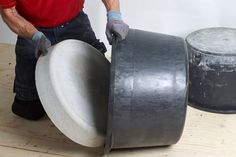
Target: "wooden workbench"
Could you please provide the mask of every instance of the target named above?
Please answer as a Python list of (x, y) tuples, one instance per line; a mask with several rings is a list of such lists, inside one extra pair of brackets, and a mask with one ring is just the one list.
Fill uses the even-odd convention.
[[(0, 44), (0, 157), (94, 157), (101, 156), (102, 150), (101, 148), (95, 149), (84, 148), (71, 141), (60, 132), (51, 122), (48, 117), (46, 117), (39, 121), (35, 122), (24, 120), (14, 115), (11, 111), (11, 104), (14, 97), (12, 90), (14, 74), (15, 58), (13, 45), (4, 44)], [(107, 156), (112, 157), (236, 157), (236, 115), (228, 115), (214, 114), (201, 111), (189, 107), (188, 110), (184, 133), (179, 143), (170, 147), (120, 150), (113, 151)]]

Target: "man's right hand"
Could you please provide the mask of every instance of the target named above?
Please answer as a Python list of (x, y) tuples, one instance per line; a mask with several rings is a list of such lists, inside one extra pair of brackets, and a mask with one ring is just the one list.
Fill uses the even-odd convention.
[(35, 54), (36, 58), (39, 58), (42, 54), (43, 56), (46, 55), (48, 52), (47, 48), (48, 49), (51, 45), (51, 43), (49, 39), (47, 39), (47, 37), (41, 32), (38, 31), (33, 35), (32, 40), (34, 42), (35, 46)]
[(36, 47), (35, 51), (35, 55), (37, 58), (41, 55), (46, 55), (47, 53), (47, 47), (48, 49), (51, 45), (51, 43), (42, 32), (39, 32), (32, 24), (19, 14), (14, 5), (14, 7), (3, 9), (0, 10), (0, 12), (4, 22), (6, 23), (11, 30), (21, 37), (28, 39), (32, 39)]

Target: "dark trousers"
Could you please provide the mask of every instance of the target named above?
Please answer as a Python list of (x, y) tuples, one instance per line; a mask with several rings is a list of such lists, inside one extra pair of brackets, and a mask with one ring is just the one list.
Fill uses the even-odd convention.
[[(35, 80), (35, 69), (37, 60), (35, 57), (35, 46), (31, 40), (18, 37), (16, 45), (16, 51), (15, 49), (16, 57), (15, 77), (14, 86), (14, 92), (16, 93), (16, 97), (21, 100), (29, 101), (38, 99), (38, 94), (36, 89)], [(94, 32), (91, 27), (90, 22), (87, 16), (82, 10), (77, 17), (70, 21), (62, 25), (56, 27), (50, 28), (38, 28), (38, 30), (44, 33), (47, 38), (51, 41), (52, 45), (56, 44), (64, 40), (69, 39), (74, 39), (81, 40), (88, 43), (93, 46), (97, 49), (102, 53), (106, 53), (106, 48), (104, 44), (97, 39)]]

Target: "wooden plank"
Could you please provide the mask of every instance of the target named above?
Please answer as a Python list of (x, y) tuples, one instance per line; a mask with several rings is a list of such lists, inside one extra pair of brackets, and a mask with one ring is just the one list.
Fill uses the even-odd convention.
[(31, 151), (15, 148), (8, 147), (4, 147), (0, 146), (0, 150), (1, 154), (5, 157), (17, 157), (15, 156), (20, 157), (67, 157), (65, 156), (57, 155), (45, 153), (43, 153), (35, 151)]
[[(4, 44), (0, 44), (0, 154), (4, 154), (4, 157), (38, 156), (48, 157), (45, 155), (64, 156), (73, 157), (82, 156), (84, 157), (97, 156), (101, 155), (103, 149), (91, 149), (82, 147), (71, 141), (60, 132), (51, 122), (47, 117), (37, 122), (27, 121), (16, 116), (11, 113), (11, 104), (14, 96), (12, 93), (12, 87), (14, 75), (14, 46)], [(188, 107), (188, 111), (184, 133), (179, 143), (170, 147), (139, 149), (116, 150), (111, 152), (108, 156), (111, 157), (159, 157), (197, 157), (201, 156), (208, 157), (236, 157), (236, 115), (228, 115), (214, 114), (201, 111)]]

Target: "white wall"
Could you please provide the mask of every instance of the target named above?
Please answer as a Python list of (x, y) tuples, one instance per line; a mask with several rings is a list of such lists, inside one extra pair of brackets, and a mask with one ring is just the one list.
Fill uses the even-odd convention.
[(13, 43), (11, 44), (15, 43), (16, 39), (16, 35), (9, 30), (9, 29), (2, 20), (0, 17), (0, 43)]
[[(156, 32), (164, 33), (168, 34), (177, 35), (184, 37), (189, 33), (195, 30), (206, 27), (214, 27), (219, 26), (236, 27), (236, 10), (235, 8), (236, 4), (236, 0), (146, 0), (148, 1), (140, 0), (121, 0), (121, 8), (124, 20), (133, 28)], [(102, 39), (106, 44), (108, 46), (105, 35), (106, 14), (105, 9), (100, 0), (86, 0), (85, 10), (89, 15), (92, 25), (97, 35), (97, 37)], [(0, 20), (0, 42), (15, 43), (15, 37)]]
[(125, 14), (126, 20), (132, 27), (156, 32), (159, 32), (176, 35), (185, 36), (192, 31), (202, 28), (206, 27), (223, 26), (236, 27), (236, 10), (235, 8), (236, 4), (236, 0), (153, 0), (145, 1), (146, 3), (142, 0), (121, 0), (122, 6), (123, 14)]

